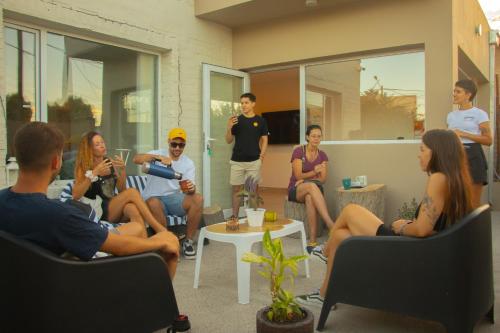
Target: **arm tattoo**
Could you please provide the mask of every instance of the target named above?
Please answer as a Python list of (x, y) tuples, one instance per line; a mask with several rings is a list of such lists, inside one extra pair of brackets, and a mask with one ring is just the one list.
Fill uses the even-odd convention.
[(436, 210), (436, 207), (434, 206), (433, 199), (427, 194), (425, 194), (423, 199), (422, 200), (422, 207), (425, 211), (427, 217), (429, 221), (428, 221), (432, 226), (433, 228), (436, 223), (439, 216), (439, 214)]

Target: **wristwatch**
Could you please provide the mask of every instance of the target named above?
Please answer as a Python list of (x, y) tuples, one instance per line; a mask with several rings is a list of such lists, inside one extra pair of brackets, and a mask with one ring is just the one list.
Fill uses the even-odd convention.
[(92, 182), (94, 182), (98, 180), (98, 176), (94, 176), (93, 171), (91, 170), (87, 170), (85, 173), (85, 177), (89, 179)]

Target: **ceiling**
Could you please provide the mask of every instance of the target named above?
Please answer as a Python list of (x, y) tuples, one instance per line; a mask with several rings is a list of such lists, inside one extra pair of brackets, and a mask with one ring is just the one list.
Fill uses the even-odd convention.
[(317, 0), (317, 5), (312, 7), (306, 7), (306, 0), (261, 0), (239, 1), (231, 1), (227, 0), (227, 6), (221, 5), (219, 0), (219, 6), (213, 6), (212, 9), (205, 7), (203, 12), (197, 14), (197, 17), (212, 21), (233, 28), (256, 23), (300, 14), (317, 12), (321, 11), (345, 4), (369, 0)]

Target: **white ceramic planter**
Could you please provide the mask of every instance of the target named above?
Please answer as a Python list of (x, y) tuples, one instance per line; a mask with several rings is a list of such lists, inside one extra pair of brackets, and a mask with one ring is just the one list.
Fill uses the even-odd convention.
[(251, 209), (245, 209), (249, 226), (254, 227), (258, 227), (262, 226), (264, 219), (265, 208), (258, 208), (257, 210)]

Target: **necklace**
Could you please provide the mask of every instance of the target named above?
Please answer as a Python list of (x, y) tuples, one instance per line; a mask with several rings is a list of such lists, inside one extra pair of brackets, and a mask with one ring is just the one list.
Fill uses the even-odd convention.
[(306, 150), (306, 156), (307, 160), (312, 161), (316, 160), (317, 156), (318, 156), (318, 152), (319, 150), (317, 148), (312, 150), (309, 148), (307, 149)]

